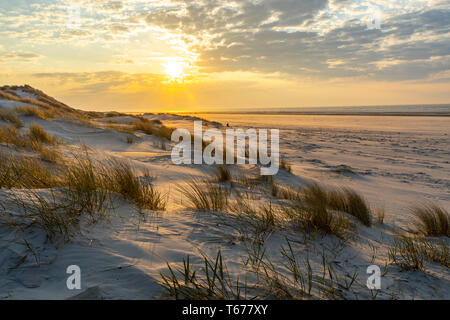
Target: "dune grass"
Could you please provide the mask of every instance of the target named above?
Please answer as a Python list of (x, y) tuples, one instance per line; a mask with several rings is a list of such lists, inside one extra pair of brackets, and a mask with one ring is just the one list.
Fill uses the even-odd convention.
[(158, 137), (165, 138), (170, 141), (171, 139), (172, 134), (175, 129), (173, 128), (167, 127), (161, 124), (158, 124), (154, 122), (146, 121), (143, 121), (139, 122), (135, 122), (131, 123), (132, 129), (134, 131), (141, 131), (149, 135), (154, 135)]
[(393, 245), (389, 250), (388, 255), (390, 261), (399, 266), (403, 270), (424, 271), (424, 256), (422, 253), (422, 249), (419, 243), (413, 239), (408, 237), (403, 236), (395, 239)]
[(360, 222), (369, 227), (371, 226), (372, 220), (369, 206), (363, 198), (363, 197), (353, 190), (349, 188), (345, 188), (328, 190), (317, 184), (312, 184), (302, 189), (303, 201), (308, 205), (315, 208), (326, 208), (330, 210), (334, 210), (347, 213), (357, 218)]
[(228, 204), (228, 210), (237, 216), (240, 225), (238, 227), (239, 231), (244, 238), (251, 238), (252, 241), (263, 242), (265, 237), (280, 227), (282, 218), (279, 213), (281, 212), (271, 203), (264, 203), (256, 206), (251, 204), (248, 200), (239, 195), (235, 202)]
[(19, 106), (15, 108), (16, 112), (25, 116), (32, 117), (37, 117), (44, 120), (51, 119), (58, 117), (59, 113), (53, 108), (44, 109), (33, 106)]
[(302, 201), (302, 195), (300, 191), (287, 186), (283, 186), (279, 184), (275, 183), (273, 183), (270, 191), (272, 196), (277, 198), (278, 199), (288, 200), (295, 201)]
[(204, 267), (199, 270), (194, 268), (191, 264), (190, 257), (184, 258), (181, 266), (173, 267), (168, 263), (167, 264), (169, 270), (168, 274), (160, 273), (161, 279), (160, 284), (165, 290), (168, 296), (178, 300), (233, 300), (248, 299), (247, 293), (248, 289), (246, 284), (241, 284), (238, 278), (232, 279), (223, 260), (220, 249), (215, 258), (209, 258), (206, 254), (202, 254), (203, 262)]
[(285, 214), (295, 225), (298, 230), (302, 232), (306, 232), (316, 234), (320, 232), (327, 235), (334, 235), (340, 238), (345, 239), (348, 233), (355, 229), (350, 220), (341, 213), (337, 212), (332, 212), (324, 206), (305, 206), (297, 204), (293, 204), (291, 205), (286, 205), (282, 206), (282, 209)]
[[(109, 189), (122, 195), (140, 208), (154, 210), (156, 211), (165, 210), (167, 199), (167, 197), (155, 189), (151, 183), (143, 181), (139, 177), (135, 169), (127, 162), (112, 159), (109, 162), (106, 169), (109, 182), (108, 187)], [(150, 173), (144, 172), (144, 175)]]
[(279, 163), (280, 168), (284, 169), (287, 172), (292, 173), (292, 166), (282, 157), (280, 157), (280, 165)]
[(440, 240), (437, 241), (429, 239), (404, 236), (397, 236), (388, 252), (389, 261), (397, 265), (403, 270), (424, 271), (425, 269), (426, 263), (434, 262), (447, 267), (450, 267), (450, 253), (448, 243)]
[(32, 123), (29, 128), (28, 135), (32, 141), (34, 141), (48, 144), (55, 145), (57, 144), (57, 139), (52, 136), (45, 131), (39, 124), (35, 123)]
[(450, 237), (450, 214), (444, 209), (434, 204), (430, 203), (425, 203), (427, 204), (418, 205), (412, 208), (412, 215), (413, 217), (415, 230), (413, 231), (424, 236), (443, 236)]
[(0, 109), (0, 120), (1, 120), (5, 122), (10, 123), (16, 127), (16, 128), (20, 128), (24, 126), (23, 122), (19, 118), (14, 110), (4, 109)]
[(80, 212), (86, 212), (92, 217), (105, 214), (107, 210), (111, 208), (111, 194), (109, 190), (110, 185), (104, 167), (100, 165), (95, 165), (93, 160), (89, 156), (86, 151), (84, 154), (75, 158), (67, 164), (64, 172), (63, 183), (67, 197), (71, 197), (72, 202), (78, 204)]
[(59, 191), (55, 191), (51, 190), (45, 194), (32, 190), (26, 190), (19, 196), (12, 196), (9, 200), (21, 209), (23, 215), (18, 219), (14, 220), (13, 224), (28, 227), (36, 225), (46, 232), (48, 238), (53, 239), (60, 237), (67, 241), (77, 232), (79, 225), (80, 211), (76, 204), (68, 199), (65, 194)]
[(58, 177), (58, 171), (56, 167), (51, 169), (43, 164), (40, 160), (34, 157), (21, 155), (13, 155), (6, 153), (0, 153), (0, 188), (18, 188), (27, 189), (50, 188), (60, 185), (60, 181)]
[(216, 177), (217, 181), (223, 182), (232, 181), (232, 175), (228, 166), (224, 165), (219, 165), (217, 166), (217, 170)]
[(0, 127), (0, 141), (9, 145), (17, 145), (20, 143), (19, 138), (19, 132), (15, 126), (9, 125), (4, 125)]
[(219, 184), (206, 180), (201, 180), (193, 178), (188, 181), (186, 185), (180, 185), (176, 188), (187, 198), (189, 206), (198, 210), (209, 211), (221, 211), (226, 209), (228, 203), (229, 193), (224, 187)]

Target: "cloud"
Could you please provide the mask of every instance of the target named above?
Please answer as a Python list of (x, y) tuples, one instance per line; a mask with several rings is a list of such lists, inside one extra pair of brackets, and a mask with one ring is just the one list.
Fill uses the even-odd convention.
[(0, 63), (3, 62), (9, 62), (13, 61), (18, 62), (31, 62), (41, 57), (39, 54), (28, 52), (9, 52), (11, 53), (6, 53), (0, 54)]
[[(130, 52), (126, 64), (136, 65), (143, 53), (155, 41), (171, 47), (171, 54), (183, 56), (195, 61), (201, 72), (231, 72), (280, 73), (286, 77), (313, 80), (356, 78), (370, 80), (402, 81), (406, 80), (431, 79), (433, 75), (450, 69), (448, 57), (450, 53), (450, 10), (446, 1), (430, 0), (405, 1), (401, 0), (364, 1), (360, 0), (237, 0), (230, 2), (210, 0), (198, 0), (184, 1), (177, 0), (163, 1), (130, 0), (124, 1), (101, 0), (97, 1), (81, 0), (72, 1), (66, 0), (55, 1), (50, 5), (45, 1), (34, 0), (32, 6), (26, 1), (17, 1), (16, 5), (0, 4), (0, 37), (15, 39), (19, 49), (24, 44), (63, 44), (67, 46), (87, 46), (90, 42), (111, 50), (111, 56), (117, 53), (117, 48), (132, 48), (139, 57)], [(69, 5), (78, 5), (81, 9), (81, 29), (69, 30), (67, 26), (67, 9)], [(381, 29), (368, 30), (367, 21), (373, 7), (382, 11)], [(139, 34), (142, 38), (151, 39), (138, 44)]]
[[(205, 1), (183, 5), (183, 10), (170, 8), (162, 8), (147, 15), (144, 20), (150, 25), (162, 27), (174, 33), (183, 33), (197, 39), (189, 48), (199, 53), (199, 65), (204, 72), (249, 71), (266, 73), (273, 72), (280, 72), (303, 78), (321, 78), (364, 77), (368, 79), (393, 80), (405, 80), (425, 78), (435, 72), (450, 69), (447, 58), (436, 64), (432, 57), (444, 57), (450, 54), (450, 10), (445, 7), (416, 9), (407, 7), (403, 10), (390, 12), (386, 9), (380, 30), (370, 30), (366, 25), (369, 7), (354, 7), (354, 3), (347, 1), (324, 1), (262, 0), (257, 2), (251, 1), (239, 1), (237, 6), (228, 6), (215, 1)], [(381, 71), (376, 67), (378, 63), (387, 59), (397, 60), (396, 65)], [(329, 13), (330, 7), (342, 11), (343, 19), (333, 21), (340, 11)], [(337, 66), (331, 67), (327, 62), (331, 60), (343, 61)], [(358, 15), (349, 14), (357, 9), (364, 12)], [(326, 26), (318, 30), (314, 25)]]

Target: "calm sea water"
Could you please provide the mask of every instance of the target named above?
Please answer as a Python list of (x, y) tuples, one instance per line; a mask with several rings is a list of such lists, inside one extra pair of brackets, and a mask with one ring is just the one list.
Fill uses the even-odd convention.
[[(426, 105), (422, 104), (420, 105), (416, 105), (370, 106), (337, 107), (315, 107), (293, 108), (279, 108), (257, 109), (233, 110), (228, 113), (263, 113), (282, 114), (286, 113), (291, 114), (367, 114), (377, 114), (420, 115), (418, 114), (427, 115), (450, 115), (450, 104), (432, 105)], [(219, 112), (223, 114), (228, 112)]]

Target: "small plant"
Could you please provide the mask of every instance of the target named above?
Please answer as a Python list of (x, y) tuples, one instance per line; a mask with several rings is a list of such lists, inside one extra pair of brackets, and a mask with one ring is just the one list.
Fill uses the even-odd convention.
[(448, 243), (442, 240), (434, 242), (428, 240), (422, 239), (420, 243), (422, 247), (421, 251), (428, 261), (434, 262), (450, 268), (450, 251)]
[(47, 147), (42, 147), (40, 150), (40, 156), (41, 160), (51, 163), (56, 163), (62, 159), (59, 152), (57, 150)]
[[(79, 209), (74, 205), (76, 204), (68, 200), (63, 192), (51, 190), (47, 192), (36, 191), (32, 190), (23, 190), (20, 194), (10, 193), (6, 195), (8, 206), (14, 206), (14, 214), (9, 214), (7, 208), (1, 219), (7, 221), (6, 224), (22, 227), (22, 228), (36, 225), (46, 232), (48, 238), (53, 239), (60, 236), (67, 240), (77, 232), (80, 215)], [(9, 216), (9, 220), (5, 219)]]
[(220, 184), (216, 184), (206, 180), (202, 181), (197, 179), (193, 179), (185, 186), (178, 186), (179, 191), (186, 196), (191, 206), (199, 210), (215, 211), (219, 211), (224, 210), (227, 206), (229, 194), (227, 190), (222, 186)]
[(7, 144), (18, 145), (20, 144), (19, 137), (19, 133), (16, 127), (9, 125), (4, 125), (0, 127), (0, 142), (3, 142)]
[(445, 236), (450, 237), (450, 214), (444, 209), (436, 205), (432, 204), (425, 204), (423, 205), (419, 205), (412, 208), (412, 212), (414, 220), (415, 228), (415, 232), (420, 234), (424, 236)]
[(59, 176), (59, 170), (54, 167), (52, 171), (40, 161), (34, 157), (29, 157), (21, 155), (14, 155), (0, 153), (0, 188), (26, 188), (30, 189), (39, 188), (47, 188), (57, 186), (60, 184)]
[(16, 112), (29, 117), (37, 117), (44, 120), (48, 119), (52, 119), (56, 117), (57, 117), (58, 113), (52, 108), (53, 109), (43, 109), (31, 106), (20, 106), (15, 108)]
[(318, 232), (322, 232), (324, 234), (329, 234), (334, 235), (345, 240), (347, 233), (353, 229), (353, 225), (343, 214), (335, 212), (331, 212), (324, 206), (310, 206), (292, 205), (290, 206), (283, 206), (282, 209), (287, 216), (296, 224), (301, 231), (306, 232), (311, 232), (315, 234)]
[(292, 168), (290, 164), (283, 158), (281, 156), (280, 161), (280, 168), (281, 168), (290, 173), (292, 173)]
[(389, 251), (388, 255), (390, 260), (404, 270), (412, 270), (416, 271), (420, 270), (424, 270), (424, 256), (422, 252), (422, 249), (419, 243), (408, 237), (403, 236), (395, 239), (393, 245)]
[(66, 196), (71, 199), (71, 202), (76, 203), (80, 212), (87, 212), (93, 217), (100, 215), (104, 215), (111, 206), (111, 201), (109, 187), (110, 187), (109, 180), (107, 177), (105, 168), (99, 164), (95, 165), (93, 160), (90, 157), (86, 149), (84, 154), (79, 156), (66, 166), (65, 174), (63, 183), (65, 188)]
[(348, 188), (337, 189), (329, 191), (317, 184), (312, 184), (303, 189), (303, 199), (306, 204), (313, 207), (325, 207), (329, 209), (347, 213), (355, 217), (366, 226), (371, 226), (371, 216), (369, 207), (363, 198), (353, 190)]
[(16, 128), (20, 128), (24, 126), (23, 122), (20, 119), (17, 115), (13, 110), (4, 109), (0, 109), (0, 120), (13, 124)]
[(216, 176), (217, 180), (221, 182), (231, 181), (232, 179), (232, 175), (229, 169), (226, 165), (218, 165), (217, 167), (217, 171)]
[(189, 255), (183, 261), (183, 265), (179, 267), (174, 268), (168, 263), (169, 274), (160, 273), (161, 279), (160, 284), (169, 296), (176, 299), (187, 300), (231, 300), (248, 299), (247, 295), (248, 289), (246, 284), (241, 284), (238, 279), (232, 279), (228, 272), (226, 265), (223, 261), (221, 251), (218, 252), (214, 260), (202, 253), (204, 265), (203, 269), (199, 270), (194, 270), (191, 264)]
[(149, 135), (154, 135), (158, 137), (165, 138), (170, 141), (171, 139), (172, 134), (175, 129), (164, 126), (165, 125), (149, 122), (144, 122), (140, 121), (142, 122), (135, 122), (131, 123), (132, 127), (132, 130), (137, 131), (141, 131)]
[(375, 214), (377, 218), (377, 222), (380, 224), (384, 224), (385, 214), (385, 210), (381, 208), (379, 208), (373, 211), (375, 211)]
[(30, 125), (28, 135), (32, 141), (33, 141), (50, 144), (54, 145), (58, 143), (57, 142), (55, 138), (47, 133), (39, 124), (35, 123), (34, 123)]
[(271, 191), (271, 195), (279, 199), (295, 201), (302, 201), (302, 193), (289, 187), (279, 185), (274, 183), (272, 186)]

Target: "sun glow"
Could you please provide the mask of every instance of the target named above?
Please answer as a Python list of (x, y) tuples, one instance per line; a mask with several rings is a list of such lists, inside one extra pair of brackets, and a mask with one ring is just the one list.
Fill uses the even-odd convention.
[(165, 71), (165, 72), (170, 79), (170, 81), (177, 81), (182, 80), (185, 76), (186, 63), (176, 60), (170, 60), (164, 65)]

